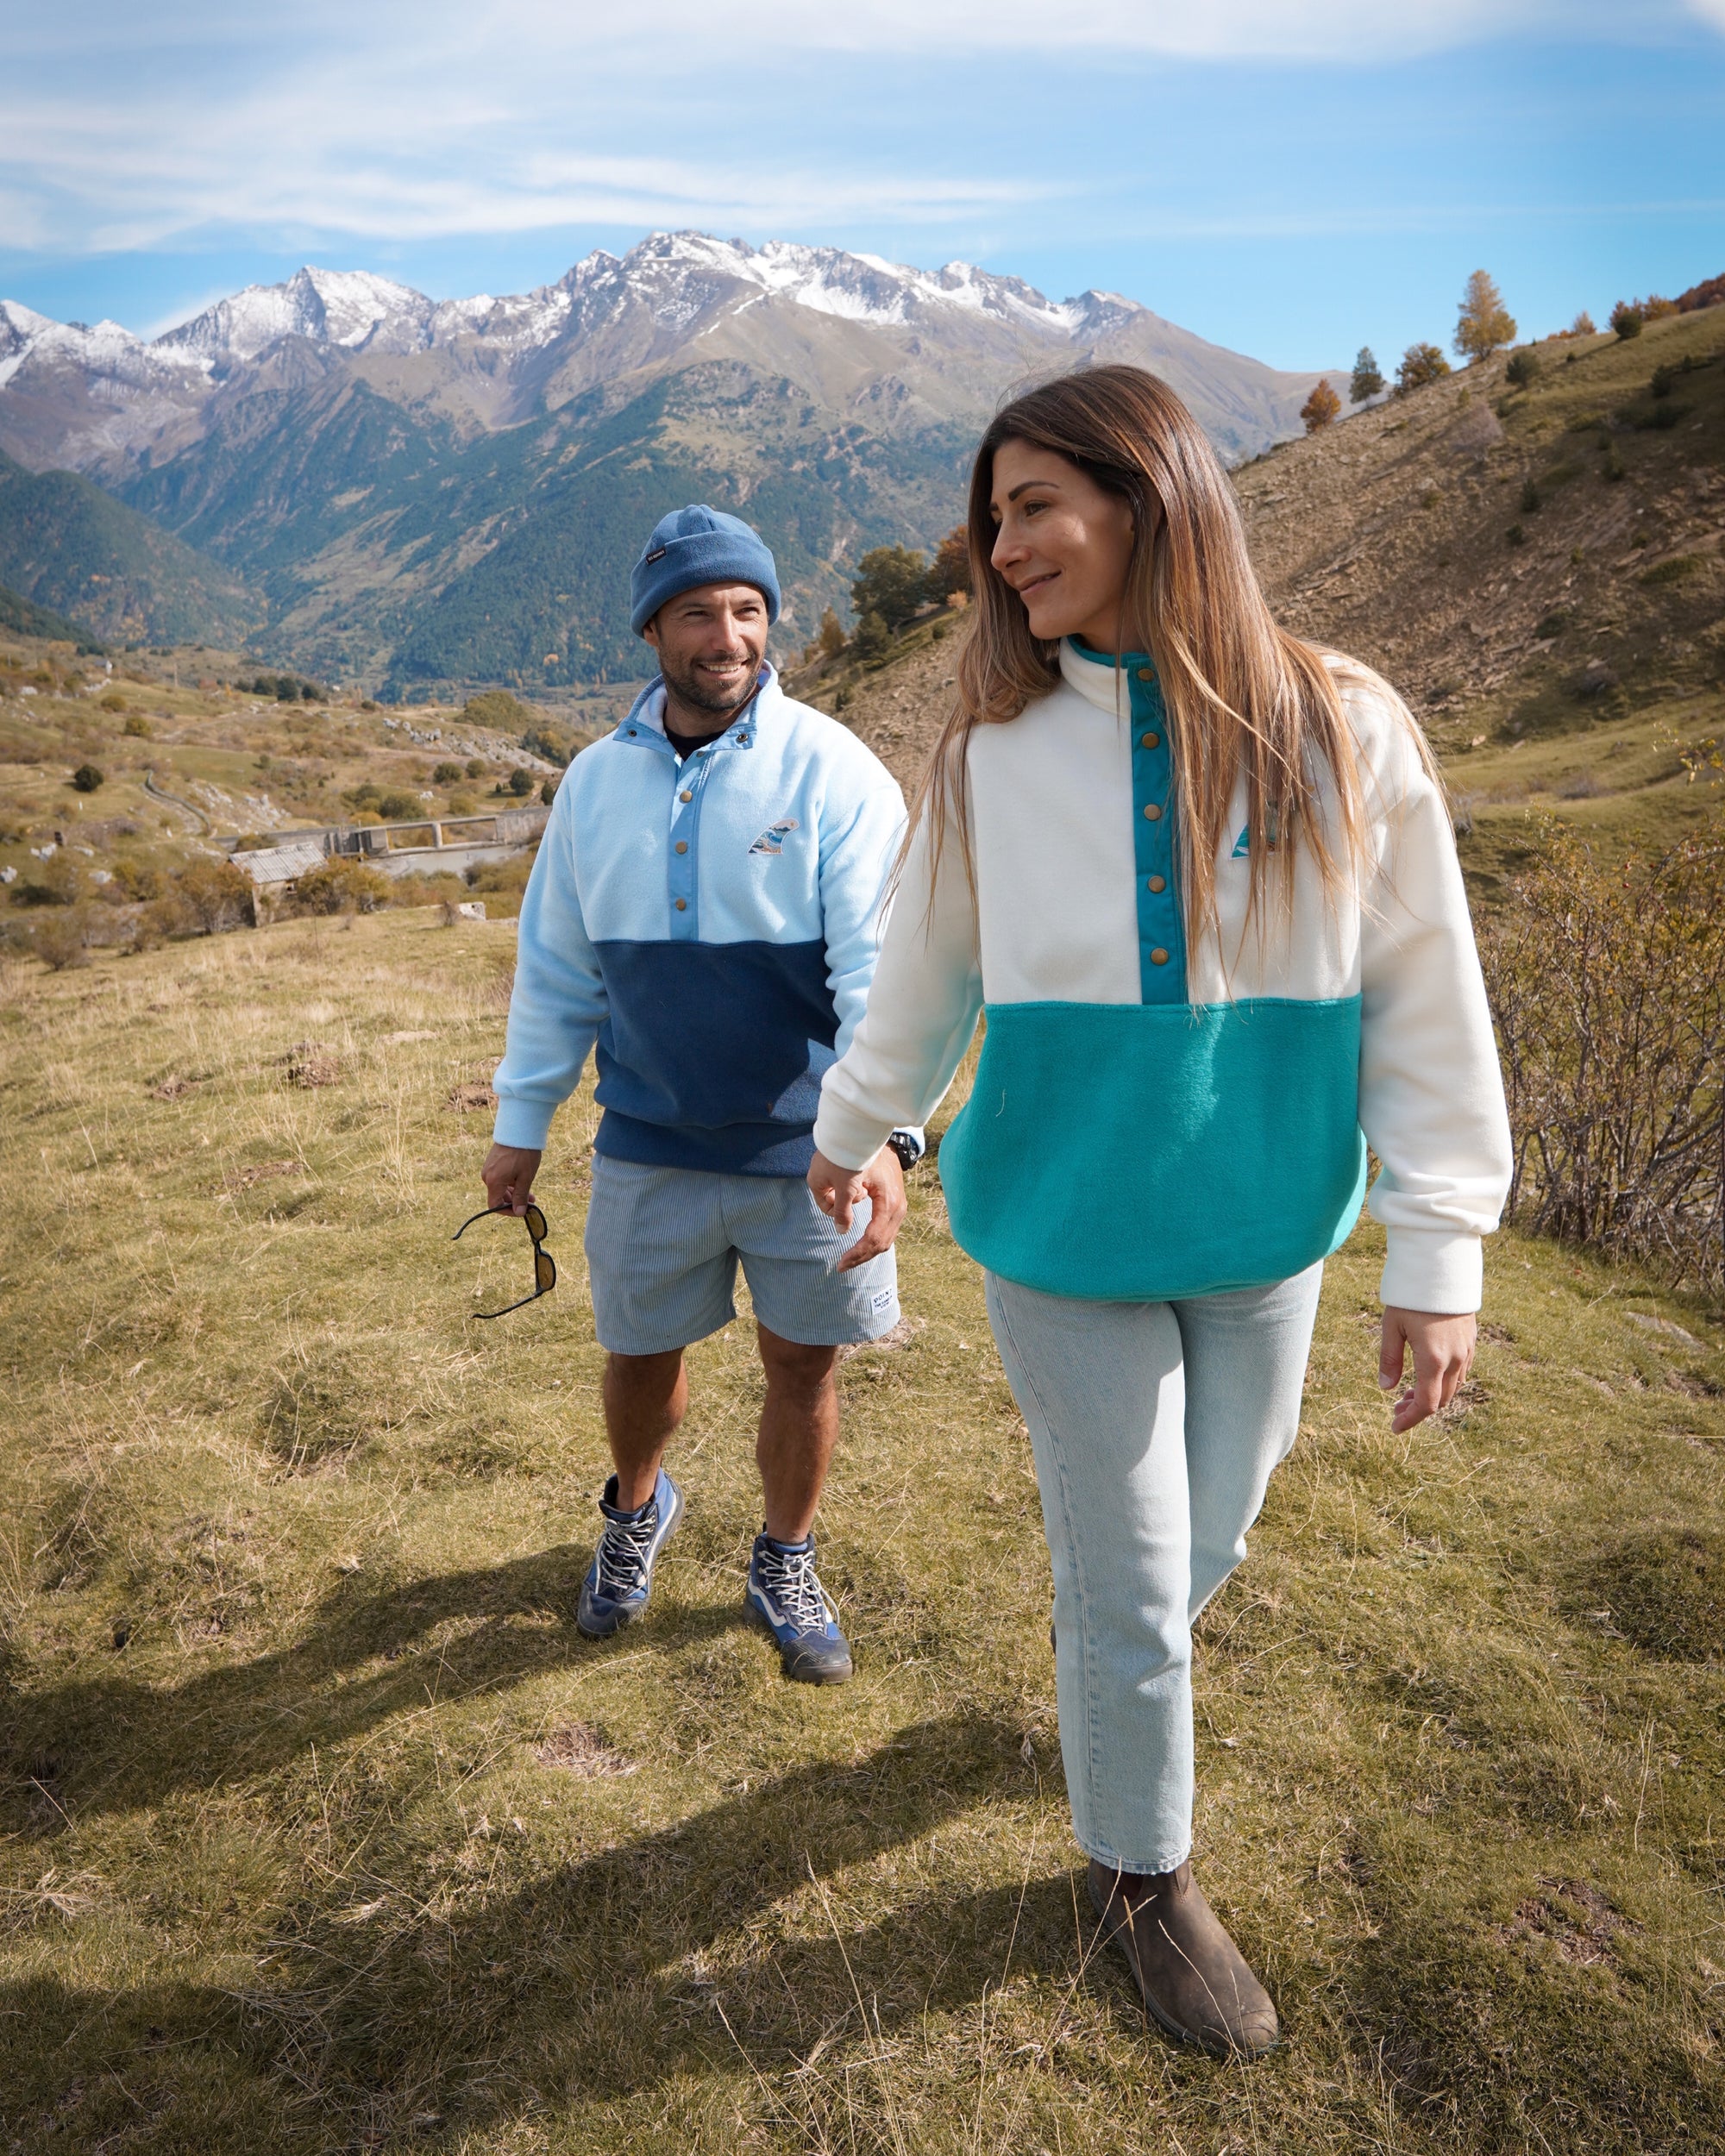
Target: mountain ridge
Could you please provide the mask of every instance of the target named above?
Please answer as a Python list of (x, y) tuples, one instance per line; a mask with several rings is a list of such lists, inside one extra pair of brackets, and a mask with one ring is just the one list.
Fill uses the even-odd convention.
[(390, 694), (487, 680), (536, 690), (638, 673), (641, 654), (624, 620), (628, 561), (653, 517), (677, 500), (700, 498), (752, 516), (785, 560), (786, 639), (807, 637), (825, 605), (846, 611), (851, 564), (869, 544), (933, 544), (961, 514), (964, 454), (1002, 396), (1027, 381), (1108, 359), (1151, 367), (1183, 395), (1225, 455), (1238, 460), (1289, 434), (1318, 374), (1281, 372), (1204, 341), (1123, 296), (1094, 290), (1057, 302), (1023, 281), (956, 262), (929, 272), (834, 248), (773, 241), (761, 247), (689, 232), (651, 234), (620, 256), (599, 249), (531, 293), (438, 301), (384, 276), (304, 267), (279, 285), (246, 287), (146, 343), (111, 324), (61, 324), (0, 302), (0, 447), (27, 467), (71, 467), (213, 558), (267, 601), (276, 648), (312, 671), (359, 679)]

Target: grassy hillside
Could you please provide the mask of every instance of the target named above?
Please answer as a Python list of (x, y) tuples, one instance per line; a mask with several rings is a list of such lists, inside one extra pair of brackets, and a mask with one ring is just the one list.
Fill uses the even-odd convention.
[[(60, 644), (0, 634), (0, 869), (13, 879), (0, 893), (0, 939), (28, 932), (43, 906), (90, 900), (118, 939), (123, 923), (105, 910), (147, 895), (161, 874), (201, 851), (208, 834), (241, 835), (380, 818), (380, 802), (390, 805), (384, 820), (485, 812), (499, 805), (498, 790), (524, 768), (536, 790), (557, 768), (521, 744), (528, 723), (550, 726), (568, 743), (603, 723), (594, 707), (524, 715), (509, 727), (480, 722), (451, 707), (416, 706), (405, 714), (363, 708), (354, 699), (286, 704), (219, 686), (218, 677), (254, 679), (232, 653), (116, 654), (110, 673)], [(512, 911), (525, 863), (510, 877), (484, 871), (492, 910)], [(97, 790), (80, 793), (72, 774), (87, 763), (104, 774)], [(45, 864), (39, 849), (60, 840), (60, 850)]]
[(0, 2120), (9, 2147), (273, 2156), (425, 2147), (483, 2156), (604, 2151), (1246, 2151), (1602, 2156), (1725, 2143), (1716, 1821), (1725, 1708), (1725, 1332), (1633, 1275), (1503, 1238), (1490, 1252), (1487, 1338), (1475, 1383), (1444, 1424), (1394, 1440), (1371, 1376), (1377, 1233), (1363, 1228), (1330, 1269), (1299, 1447), (1273, 1489), (1251, 1563), (1206, 1620), (1198, 1670), (1201, 1862), (1212, 1894), (1278, 1994), (1289, 2041), (1261, 2067), (1220, 2065), (1146, 2035), (1121, 1967), (1092, 1955), (1056, 1745), (1046, 1569), (1026, 1445), (928, 1170), (902, 1244), (909, 1341), (844, 1365), (845, 1434), (822, 1523), (824, 1567), (857, 1650), (857, 1681), (835, 1694), (786, 1685), (738, 1607), (756, 1507), (750, 1430), (759, 1397), (746, 1323), (695, 1351), (695, 1407), (676, 1459), (691, 1501), (647, 1625), (612, 1647), (582, 1641), (572, 1618), (605, 1463), (580, 1249), (590, 1099), (561, 1119), (541, 1188), (564, 1279), (553, 1298), (490, 1329), (463, 1316), (525, 1282), (525, 1239), (446, 1240), (474, 1202), (489, 1118), (466, 1112), (499, 1047), (512, 944), (505, 925), (442, 931), (425, 912), (231, 937), (56, 977), (15, 966), (0, 986), (8, 1415), (0, 1439), (0, 1585), (7, 1629), (0, 1909)]
[[(1234, 473), (1255, 560), (1281, 618), (1380, 667), (1408, 697), (1431, 735), (1455, 795), (1469, 874), (1484, 893), (1525, 853), (1534, 818), (1559, 816), (1609, 852), (1665, 847), (1718, 813), (1717, 770), (1690, 778), (1701, 746), (1725, 733), (1725, 306), (1649, 323), (1640, 338), (1566, 340), (1537, 348), (1541, 369), (1529, 389), (1512, 388), (1502, 357), (1272, 452)], [(950, 701), (957, 623), (918, 626), (884, 665), (799, 677), (803, 693), (842, 714), (907, 783), (915, 776)]]
[(105, 639), (166, 643), (222, 642), (240, 636), (259, 617), (259, 605), (238, 577), (77, 474), (59, 470), (34, 474), (0, 452), (0, 581), (34, 603), (85, 622)]

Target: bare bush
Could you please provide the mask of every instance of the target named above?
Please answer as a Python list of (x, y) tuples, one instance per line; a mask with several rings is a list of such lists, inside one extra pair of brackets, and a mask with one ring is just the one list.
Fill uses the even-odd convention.
[(1725, 1106), (1718, 1062), (1725, 1038), (1725, 844), (1689, 841), (1659, 859), (1603, 870), (1572, 832), (1554, 825), (1546, 831), (1537, 866), (1512, 887), (1510, 903), (1482, 932), (1482, 960), (1502, 1050), (1515, 1151), (1510, 1213), (1527, 1230), (1668, 1265), (1675, 1277), (1715, 1290), (1722, 1283), (1722, 1228), (1725, 1228)]

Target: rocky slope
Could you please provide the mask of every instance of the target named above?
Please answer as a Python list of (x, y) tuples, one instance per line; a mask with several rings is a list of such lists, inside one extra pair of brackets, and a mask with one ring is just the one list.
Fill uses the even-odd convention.
[(427, 687), (477, 677), (548, 686), (637, 670), (639, 653), (621, 622), (627, 565), (644, 528), (670, 502), (704, 495), (756, 518), (785, 561), (792, 636), (844, 594), (849, 566), (867, 545), (932, 541), (954, 521), (964, 455), (987, 412), (1013, 384), (1099, 358), (1152, 366), (1180, 387), (1227, 456), (1247, 455), (1290, 432), (1317, 375), (1280, 373), (1201, 341), (1130, 300), (1094, 291), (1057, 304), (1020, 282), (956, 263), (932, 273), (839, 251), (778, 243), (758, 248), (688, 233), (653, 235), (622, 257), (598, 252), (535, 293), (438, 302), (382, 277), (305, 268), (283, 285), (249, 288), (147, 345), (106, 323), (91, 331), (0, 305), (0, 445), (32, 468), (66, 464), (87, 473), (263, 591), (282, 651), (319, 670)]

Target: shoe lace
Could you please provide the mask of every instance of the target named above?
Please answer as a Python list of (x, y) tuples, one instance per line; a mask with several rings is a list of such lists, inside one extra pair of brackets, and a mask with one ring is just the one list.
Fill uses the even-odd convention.
[(823, 1630), (829, 1618), (837, 1616), (816, 1572), (813, 1549), (783, 1551), (763, 1545), (758, 1565), (767, 1591), (800, 1633)]
[(624, 1599), (640, 1590), (647, 1582), (649, 1557), (658, 1522), (657, 1503), (649, 1505), (637, 1517), (625, 1520), (607, 1520), (597, 1547), (598, 1586), (601, 1594), (610, 1599)]

